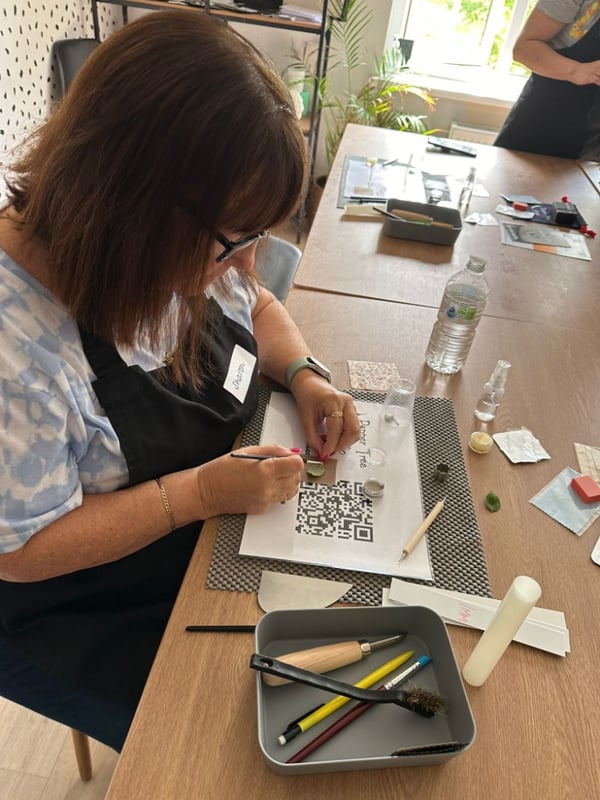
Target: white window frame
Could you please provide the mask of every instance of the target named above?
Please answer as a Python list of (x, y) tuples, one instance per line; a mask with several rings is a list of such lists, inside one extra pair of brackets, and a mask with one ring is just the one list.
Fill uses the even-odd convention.
[[(512, 15), (508, 25), (506, 35), (499, 52), (497, 62), (493, 69), (485, 66), (458, 66), (431, 61), (424, 70), (422, 63), (418, 65), (418, 76), (413, 70), (416, 66), (411, 63), (411, 79), (415, 79), (419, 76), (429, 78), (427, 85), (434, 89), (443, 90), (448, 84), (448, 93), (458, 96), (465, 94), (479, 94), (482, 86), (486, 87), (486, 97), (489, 102), (496, 99), (509, 106), (521, 91), (524, 81), (522, 77), (511, 75), (510, 70), (513, 60), (512, 51), (517, 37), (525, 21), (528, 12), (529, 0), (515, 0)], [(421, 0), (393, 0), (390, 22), (395, 23), (390, 28), (390, 37), (389, 46), (393, 46), (394, 39), (399, 35), (406, 38), (411, 8), (415, 8)], [(491, 0), (490, 19), (503, 12), (504, 0)], [(495, 32), (493, 24), (488, 24), (485, 39), (488, 44), (488, 52)]]

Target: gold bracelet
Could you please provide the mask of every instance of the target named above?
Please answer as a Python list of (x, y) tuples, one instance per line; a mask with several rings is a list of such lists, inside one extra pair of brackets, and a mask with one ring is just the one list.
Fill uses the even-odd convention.
[(176, 525), (172, 514), (168, 497), (167, 493), (163, 484), (161, 478), (156, 478), (155, 481), (159, 489), (166, 514), (168, 518), (169, 523), (171, 532), (175, 531), (177, 526)]

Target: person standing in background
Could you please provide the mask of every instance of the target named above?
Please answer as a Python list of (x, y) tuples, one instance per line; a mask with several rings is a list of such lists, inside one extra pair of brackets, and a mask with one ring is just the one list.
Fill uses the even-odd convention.
[(600, 160), (600, 0), (539, 0), (518, 37), (513, 51), (514, 59), (531, 69), (532, 73), (523, 90), (510, 112), (495, 142), (496, 146), (559, 157)]

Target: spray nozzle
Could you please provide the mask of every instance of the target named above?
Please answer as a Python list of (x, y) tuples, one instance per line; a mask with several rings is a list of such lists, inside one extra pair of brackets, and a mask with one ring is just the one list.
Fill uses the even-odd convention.
[(511, 366), (511, 363), (505, 360), (498, 360), (498, 361), (490, 378), (489, 382), (494, 389), (496, 390), (504, 388), (508, 375), (509, 370)]

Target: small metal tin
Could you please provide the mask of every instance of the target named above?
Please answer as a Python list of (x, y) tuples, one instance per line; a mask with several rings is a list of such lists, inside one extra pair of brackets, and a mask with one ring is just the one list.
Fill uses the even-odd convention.
[(437, 466), (433, 474), (433, 479), (441, 484), (447, 480), (449, 472), (449, 465), (445, 463), (441, 463), (437, 465)]
[(365, 495), (371, 499), (375, 499), (381, 497), (384, 493), (385, 483), (381, 480), (374, 477), (367, 477), (362, 486), (362, 490)]

